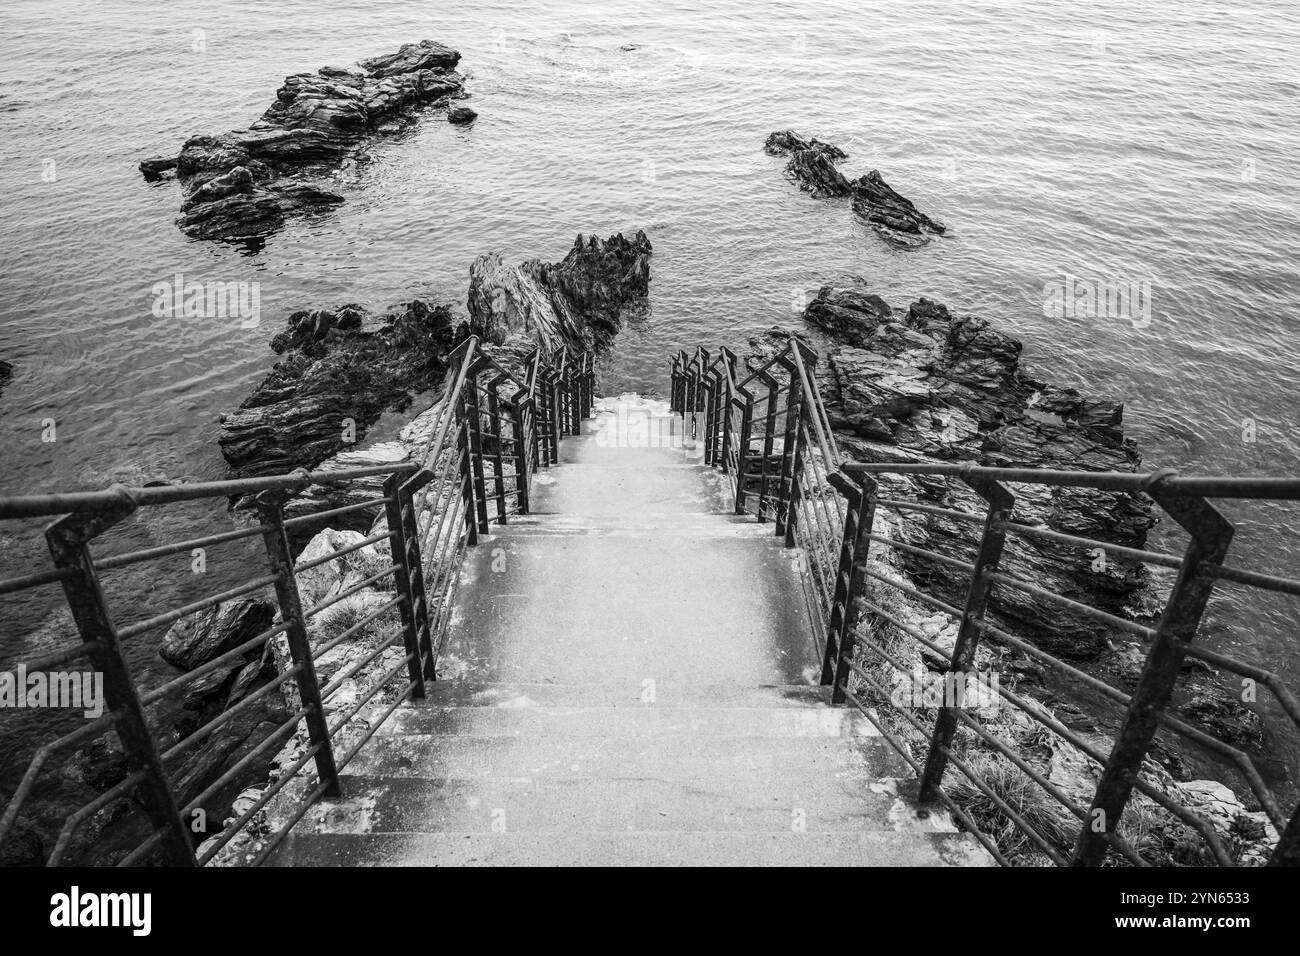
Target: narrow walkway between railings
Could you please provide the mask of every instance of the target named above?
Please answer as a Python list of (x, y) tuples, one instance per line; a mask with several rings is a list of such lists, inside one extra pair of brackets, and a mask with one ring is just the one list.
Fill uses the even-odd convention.
[(855, 710), (829, 707), (792, 549), (784, 549), (771, 524), (735, 514), (729, 482), (702, 464), (697, 444), (684, 436), (666, 404), (628, 397), (601, 401), (580, 435), (561, 440), (559, 464), (535, 475), (530, 515), (513, 517), (469, 551), (439, 675), (426, 700), (403, 705), (346, 770), (342, 798), (313, 806), (271, 860), (281, 865), (482, 864), (988, 865), (993, 861), (969, 834), (959, 834), (942, 812), (917, 818), (908, 768)]

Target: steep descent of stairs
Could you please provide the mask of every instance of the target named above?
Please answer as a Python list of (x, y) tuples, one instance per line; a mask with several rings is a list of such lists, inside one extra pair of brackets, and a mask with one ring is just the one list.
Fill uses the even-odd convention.
[(647, 424), (668, 417), (664, 405), (626, 397), (602, 402), (584, 434), (562, 442), (560, 464), (536, 475), (530, 515), (512, 518), (469, 552), (438, 683), (426, 700), (402, 707), (346, 770), (343, 799), (319, 804), (300, 822), (275, 858), (281, 864), (364, 865), (637, 865), (670, 864), (799, 865), (981, 865), (991, 862), (980, 846), (938, 815), (919, 819), (909, 798), (908, 770), (866, 719), (830, 705), (822, 687), (798, 573), (770, 525), (734, 516), (722, 478), (699, 464), (690, 442), (646, 447)]

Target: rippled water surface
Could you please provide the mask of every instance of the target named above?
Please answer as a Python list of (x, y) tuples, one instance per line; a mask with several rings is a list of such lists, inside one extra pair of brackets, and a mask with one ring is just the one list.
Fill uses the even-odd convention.
[[(801, 292), (855, 274), (897, 306), (923, 294), (988, 318), (1025, 341), (1025, 363), (1038, 377), (1127, 401), (1127, 421), (1149, 464), (1198, 473), (1294, 474), (1298, 463), (1300, 260), (1300, 15), (1287, 0), (1225, 4), (1048, 3), (683, 2), (575, 4), (348, 2), (236, 3), (8, 0), (0, 13), (0, 354), (17, 372), (0, 399), (0, 493), (94, 487), (161, 477), (221, 477), (216, 416), (236, 406), (274, 360), (266, 343), (292, 309), (356, 302), (379, 307), (416, 296), (464, 304), (470, 261), (491, 249), (511, 260), (562, 257), (577, 233), (646, 229), (653, 243), (651, 312), (623, 333), (603, 372), (604, 388), (666, 388), (665, 355), (700, 342), (734, 344), (792, 316)], [(145, 184), (135, 167), (141, 157), (175, 153), (187, 135), (247, 126), (271, 101), (285, 74), (354, 61), (427, 36), (459, 48), (478, 122), (458, 129), (434, 114), (406, 135), (380, 143), (374, 163), (338, 177), (347, 204), (315, 220), (294, 222), (257, 252), (187, 239), (176, 229), (177, 186)], [(895, 252), (852, 221), (846, 204), (801, 195), (760, 147), (769, 130), (790, 127), (845, 146), (850, 176), (874, 168), (951, 231), (919, 252)], [(149, 287), (179, 271), (191, 279), (259, 280), (263, 324), (154, 318)], [(1043, 286), (1064, 274), (1152, 282), (1152, 321), (1044, 317)], [(1298, 682), (1293, 607), (1227, 595), (1210, 636), (1220, 646), (1249, 646)], [(1298, 537), (1287, 508), (1234, 507), (1241, 563), (1297, 572)], [(52, 639), (35, 628), (54, 608), (48, 597), (32, 596), (0, 622), (0, 661)], [(120, 537), (139, 546), (226, 520), (219, 510), (196, 509), (136, 522)], [(16, 571), (41, 553), (28, 525), (0, 529), (0, 570)], [(238, 553), (213, 573), (234, 581), (242, 570)], [(141, 577), (132, 583), (145, 590), (189, 587)], [(57, 442), (41, 442), (43, 419), (57, 420)], [(1256, 422), (1257, 442), (1242, 441), (1243, 419)], [(42, 181), (45, 160), (56, 163), (57, 181)], [(204, 30), (205, 52), (193, 51), (194, 30)]]

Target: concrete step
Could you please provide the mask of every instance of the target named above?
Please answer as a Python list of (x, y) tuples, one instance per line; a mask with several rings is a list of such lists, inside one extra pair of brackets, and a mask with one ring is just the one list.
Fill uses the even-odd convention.
[(797, 827), (813, 832), (852, 833), (878, 829), (904, 831), (953, 830), (946, 816), (917, 818), (907, 797), (898, 795), (895, 781), (870, 782), (832, 777), (811, 778), (796, 785), (771, 780), (757, 786), (745, 780), (722, 777), (705, 782), (612, 779), (546, 778), (515, 780), (388, 777), (345, 774), (341, 781), (344, 797), (323, 802), (304, 817), (301, 832), (338, 833), (433, 832), (493, 832), (503, 829), (513, 833), (564, 832), (790, 832)]
[(491, 526), (491, 536), (552, 535), (616, 537), (697, 539), (708, 538), (755, 538), (772, 540), (777, 548), (783, 544), (776, 536), (774, 523), (770, 522), (757, 522), (753, 516), (738, 516), (732, 513), (672, 512), (638, 511), (626, 514), (606, 516), (596, 519), (589, 515), (532, 511), (529, 515), (512, 516), (506, 526)]
[(865, 786), (873, 779), (905, 775), (906, 767), (882, 738), (780, 738), (676, 733), (641, 737), (534, 737), (409, 734), (375, 736), (347, 767), (349, 772), (377, 776), (515, 779), (556, 778), (646, 780), (707, 783), (728, 775), (758, 786), (771, 781), (803, 781), (822, 776), (856, 779)]
[(452, 618), (447, 652), (471, 675), (488, 681), (547, 680), (568, 683), (626, 682), (632, 680), (759, 683), (808, 681), (817, 653), (807, 621), (807, 610), (792, 555), (773, 538), (652, 535), (630, 536), (501, 534), (469, 549)]
[(409, 705), (398, 712), (432, 706), (457, 707), (578, 707), (585, 706), (641, 709), (650, 706), (675, 706), (683, 704), (703, 704), (726, 707), (762, 707), (819, 708), (829, 704), (830, 687), (803, 684), (777, 685), (672, 681), (613, 680), (603, 683), (511, 682), (487, 682), (480, 680), (440, 680), (427, 686), (428, 696), (424, 702)]
[(734, 707), (647, 704), (616, 707), (578, 706), (542, 706), (525, 697), (516, 699), (511, 706), (414, 706), (399, 708), (381, 728), (380, 734), (569, 737), (645, 737), (653, 735), (738, 736), (786, 738), (828, 737), (843, 738), (878, 735), (873, 725), (855, 709), (834, 708)]
[(274, 865), (339, 866), (893, 866), (989, 866), (989, 858), (968, 834), (904, 833), (869, 831), (852, 834), (716, 832), (550, 833), (527, 834), (495, 833), (291, 834), (271, 861)]

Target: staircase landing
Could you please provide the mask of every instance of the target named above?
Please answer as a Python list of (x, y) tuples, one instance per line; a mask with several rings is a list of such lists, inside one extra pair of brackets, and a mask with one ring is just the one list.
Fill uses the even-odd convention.
[(295, 828), (273, 860), (282, 865), (984, 865), (992, 862), (972, 837), (956, 833), (942, 813), (919, 819), (910, 800), (910, 770), (857, 711), (829, 707), (827, 690), (815, 685), (819, 669), (797, 570), (770, 525), (732, 515), (725, 479), (700, 463), (693, 447), (637, 447), (641, 416), (668, 416), (666, 405), (629, 398), (601, 401), (584, 434), (562, 441), (560, 464), (535, 475), (531, 515), (512, 518), (468, 553), (440, 676), (426, 700), (402, 706), (346, 770), (343, 799), (319, 803)]

